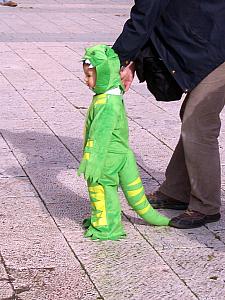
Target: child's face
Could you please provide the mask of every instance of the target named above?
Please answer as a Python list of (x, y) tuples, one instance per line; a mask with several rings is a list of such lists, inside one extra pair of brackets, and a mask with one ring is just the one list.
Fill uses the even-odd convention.
[(90, 88), (94, 88), (96, 84), (96, 69), (94, 68), (89, 68), (89, 65), (88, 64), (84, 64), (83, 66), (85, 77), (85, 81), (88, 87)]

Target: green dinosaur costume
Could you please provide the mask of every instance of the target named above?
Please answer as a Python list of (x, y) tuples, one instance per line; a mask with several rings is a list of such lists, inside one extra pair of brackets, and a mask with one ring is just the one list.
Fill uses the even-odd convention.
[(137, 213), (141, 217), (148, 223), (156, 225), (168, 225), (169, 221), (167, 217), (163, 216), (153, 209), (147, 200), (143, 186), (138, 171), (135, 158), (133, 153), (129, 147), (128, 140), (128, 122), (122, 97), (123, 91), (119, 73), (120, 69), (120, 63), (117, 55), (110, 47), (103, 45), (98, 45), (87, 49), (83, 59), (87, 61), (96, 69), (97, 76), (95, 88), (93, 90), (96, 94), (94, 97), (87, 114), (85, 126), (85, 135), (83, 157), (77, 174), (83, 173), (86, 180), (87, 180), (92, 212), (90, 218), (84, 221), (84, 225), (87, 229), (85, 236), (93, 239), (108, 240), (116, 240), (125, 236), (121, 220), (121, 209), (118, 194), (118, 186), (121, 186), (129, 204)]

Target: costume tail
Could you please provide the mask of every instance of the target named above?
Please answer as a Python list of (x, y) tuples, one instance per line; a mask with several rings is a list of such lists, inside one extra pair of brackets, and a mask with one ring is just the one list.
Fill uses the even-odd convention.
[(144, 188), (141, 180), (139, 176), (137, 179), (123, 187), (123, 190), (129, 204), (136, 212), (137, 214), (147, 222), (153, 225), (163, 226), (167, 226), (169, 223), (170, 219), (163, 215), (158, 212), (150, 205), (145, 194)]

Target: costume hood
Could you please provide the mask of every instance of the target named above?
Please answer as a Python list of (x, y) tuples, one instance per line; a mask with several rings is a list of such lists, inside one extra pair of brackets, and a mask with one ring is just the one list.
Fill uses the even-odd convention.
[(84, 61), (88, 61), (92, 66), (96, 68), (96, 86), (92, 89), (96, 94), (100, 94), (105, 92), (113, 88), (119, 87), (123, 92), (124, 88), (120, 78), (120, 63), (118, 55), (114, 51), (113, 49), (108, 46), (104, 45), (98, 45), (85, 49), (85, 54), (83, 58)]

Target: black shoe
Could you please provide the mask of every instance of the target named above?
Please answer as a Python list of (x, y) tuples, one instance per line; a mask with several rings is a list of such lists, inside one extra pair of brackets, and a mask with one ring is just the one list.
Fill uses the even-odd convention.
[(9, 1), (1, 3), (0, 4), (0, 5), (5, 6), (16, 7), (17, 5), (17, 3), (13, 1)]
[(170, 226), (181, 229), (187, 229), (200, 227), (208, 223), (219, 221), (220, 217), (221, 217), (220, 213), (219, 213), (212, 215), (206, 215), (199, 212), (190, 210), (186, 210), (184, 213), (178, 216), (171, 219), (169, 223), (169, 227)]
[(156, 191), (148, 195), (146, 195), (150, 204), (151, 204), (153, 208), (158, 209), (167, 209), (182, 210), (186, 210), (188, 207), (188, 203), (181, 202), (168, 196), (167, 196), (159, 191)]

